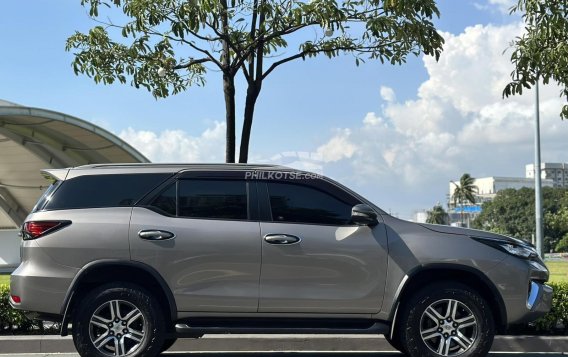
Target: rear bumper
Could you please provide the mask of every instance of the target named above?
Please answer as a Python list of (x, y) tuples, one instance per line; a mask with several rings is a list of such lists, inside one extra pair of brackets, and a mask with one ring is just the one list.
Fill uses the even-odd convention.
[(78, 269), (71, 267), (58, 264), (43, 252), (34, 241), (24, 242), (29, 255), (33, 255), (33, 259), (25, 259), (11, 275), (10, 280), (10, 294), (20, 298), (20, 302), (16, 303), (10, 297), (10, 305), (15, 309), (40, 313), (48, 315), (60, 315), (66, 294), (73, 279), (77, 273)]
[(15, 309), (54, 315), (60, 314), (68, 288), (71, 283), (73, 276), (67, 277), (54, 277), (48, 276), (28, 275), (27, 268), (25, 265), (21, 265), (11, 276), (10, 290), (12, 296), (17, 296), (21, 299), (21, 303), (15, 303), (11, 296), (9, 300), (11, 306)]

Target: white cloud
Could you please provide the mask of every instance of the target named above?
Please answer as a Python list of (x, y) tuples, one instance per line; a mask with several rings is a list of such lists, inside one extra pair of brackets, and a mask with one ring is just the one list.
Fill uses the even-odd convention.
[(394, 91), (392, 88), (384, 86), (381, 86), (380, 89), (380, 94), (382, 99), (388, 102), (392, 102), (396, 100), (396, 96)]
[(137, 130), (130, 128), (122, 131), (119, 136), (146, 156), (153, 162), (223, 162), (225, 145), (225, 129), (226, 127), (224, 123), (215, 122), (213, 127), (207, 129), (198, 136), (193, 136), (182, 130), (167, 130), (157, 133), (151, 131)]
[(474, 3), (475, 7), (481, 10), (485, 10), (498, 11), (504, 14), (509, 15), (511, 7), (517, 4), (518, 0), (487, 0), (487, 3)]
[[(509, 60), (510, 53), (502, 54), (512, 39), (523, 30), (519, 24), (498, 27), (491, 25), (470, 27), (458, 35), (444, 33), (446, 44), (439, 62), (429, 57), (423, 59), (429, 77), (418, 89), (416, 99), (400, 102), (391, 88), (381, 87), (381, 95), (386, 102), (381, 113), (368, 112), (359, 126), (338, 129), (329, 141), (318, 148), (319, 154), (337, 159), (350, 158), (343, 163), (352, 167), (347, 171), (344, 166), (340, 171), (357, 172), (350, 180), (364, 180), (368, 183), (379, 182), (386, 187), (397, 187), (408, 192), (420, 191), (427, 187), (441, 187), (437, 192), (434, 188), (421, 195), (430, 196), (433, 203), (444, 198), (448, 180), (458, 178), (464, 171), (478, 177), (495, 175), (524, 176), (524, 165), (533, 160), (534, 91), (527, 91), (524, 95), (502, 99), (502, 91), (509, 79), (513, 68)], [(562, 102), (557, 85), (541, 86), (541, 128), (543, 161), (568, 161), (566, 146), (568, 134), (568, 123), (559, 118)], [(495, 4), (506, 6), (508, 2), (494, 0)], [(349, 151), (349, 156), (337, 153)]]
[(350, 141), (350, 137), (351, 133), (349, 129), (341, 130), (325, 144), (319, 147), (315, 152), (322, 158), (323, 162), (333, 162), (338, 161), (342, 159), (348, 159), (352, 157), (354, 153), (357, 149), (356, 145)]
[(517, 0), (488, 0), (489, 5), (497, 6), (498, 9), (502, 12), (506, 14), (510, 12), (511, 7), (515, 5), (519, 1)]

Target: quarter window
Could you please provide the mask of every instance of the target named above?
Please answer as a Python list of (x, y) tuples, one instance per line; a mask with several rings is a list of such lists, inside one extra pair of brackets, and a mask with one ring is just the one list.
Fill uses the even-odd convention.
[(108, 174), (106, 175), (87, 175), (63, 181), (60, 186), (52, 195), (45, 205), (45, 210), (55, 210), (89, 208), (131, 206), (146, 194), (170, 176), (169, 174)]
[(272, 220), (276, 222), (290, 222), (320, 224), (333, 225), (346, 225), (351, 224), (351, 205), (327, 193), (314, 188), (301, 185), (282, 183), (268, 183), (268, 187), (272, 214)]
[(231, 180), (180, 180), (178, 183), (179, 200), (178, 198), (178, 215), (182, 217), (201, 218), (225, 219), (246, 220), (248, 216), (247, 201), (247, 189), (245, 181)]
[(154, 199), (150, 205), (154, 208), (163, 213), (174, 216), (176, 215), (176, 185), (177, 184), (173, 183), (166, 189), (160, 193), (160, 195)]

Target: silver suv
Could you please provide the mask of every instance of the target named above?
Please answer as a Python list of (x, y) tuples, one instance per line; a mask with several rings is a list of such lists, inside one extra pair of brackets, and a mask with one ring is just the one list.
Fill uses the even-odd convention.
[(522, 241), (483, 231), (413, 223), (394, 218), (349, 189), (323, 176), (283, 167), (228, 164), (210, 165), (141, 164), (137, 165), (89, 165), (70, 169), (44, 170), (44, 175), (53, 182), (22, 227), (21, 264), (11, 276), (11, 305), (43, 320), (62, 321), (61, 335), (66, 335), (71, 324), (74, 343), (81, 356), (153, 356), (169, 348), (178, 337), (199, 337), (207, 333), (383, 333), (393, 346), (411, 356), (486, 356), (496, 333), (504, 332), (508, 325), (530, 321), (550, 310), (552, 289), (545, 284), (550, 274), (532, 246)]

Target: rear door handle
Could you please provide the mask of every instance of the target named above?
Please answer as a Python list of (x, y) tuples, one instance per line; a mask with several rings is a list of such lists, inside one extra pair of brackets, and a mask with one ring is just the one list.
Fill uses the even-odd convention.
[(272, 244), (295, 244), (300, 242), (301, 238), (293, 235), (287, 234), (265, 234), (264, 239), (267, 243)]
[(142, 239), (146, 240), (150, 240), (157, 241), (173, 239), (175, 238), (175, 234), (167, 231), (161, 230), (142, 230), (138, 232), (138, 236)]

